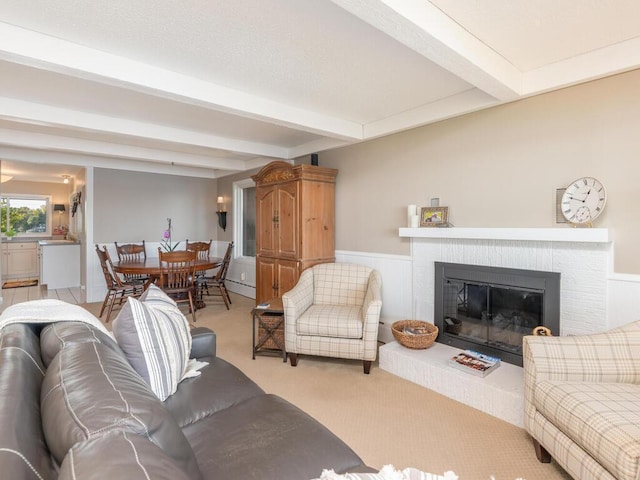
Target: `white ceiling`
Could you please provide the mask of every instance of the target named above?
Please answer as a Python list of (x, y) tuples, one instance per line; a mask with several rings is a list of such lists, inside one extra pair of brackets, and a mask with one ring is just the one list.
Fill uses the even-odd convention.
[(111, 0), (102, 3), (83, 0), (1, 0), (0, 5), (0, 156), (3, 173), (34, 178), (34, 168), (50, 179), (85, 165), (183, 174), (215, 178), (263, 165), (274, 159), (291, 159), (344, 145), (394, 133), (521, 98), (633, 69), (640, 65), (640, 3), (636, 0), (337, 0)]

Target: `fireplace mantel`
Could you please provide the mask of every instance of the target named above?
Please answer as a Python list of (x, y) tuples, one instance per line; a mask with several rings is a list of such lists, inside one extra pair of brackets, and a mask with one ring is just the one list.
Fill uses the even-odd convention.
[(610, 243), (608, 228), (482, 228), (468, 228), (454, 227), (450, 228), (430, 227), (423, 228), (399, 228), (399, 237), (422, 238), (465, 239), (488, 240), (517, 241), (575, 242), (602, 243)]

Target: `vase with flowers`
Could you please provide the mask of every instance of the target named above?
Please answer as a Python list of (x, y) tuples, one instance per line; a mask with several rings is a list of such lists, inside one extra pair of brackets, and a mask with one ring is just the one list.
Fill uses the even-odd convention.
[(167, 252), (171, 252), (175, 250), (181, 242), (178, 242), (172, 245), (171, 233), (172, 235), (172, 222), (171, 218), (167, 218), (168, 227), (163, 234), (163, 239), (160, 243), (161, 247)]

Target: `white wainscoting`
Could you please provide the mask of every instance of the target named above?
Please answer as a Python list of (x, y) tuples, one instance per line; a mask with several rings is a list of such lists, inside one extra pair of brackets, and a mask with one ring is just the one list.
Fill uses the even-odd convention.
[(351, 263), (366, 265), (379, 271), (382, 277), (382, 307), (378, 339), (386, 344), (395, 340), (391, 332), (391, 324), (396, 320), (413, 318), (413, 300), (414, 296), (412, 278), (412, 258), (408, 256), (394, 255), (347, 251), (336, 251), (336, 262)]

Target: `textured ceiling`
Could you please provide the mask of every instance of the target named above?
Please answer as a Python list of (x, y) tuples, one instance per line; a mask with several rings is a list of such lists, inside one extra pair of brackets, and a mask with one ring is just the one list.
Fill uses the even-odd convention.
[(566, 86), (637, 68), (640, 62), (640, 2), (628, 0), (567, 0), (562, 2), (513, 0), (479, 1), (427, 0), (217, 0), (181, 2), (158, 0), (91, 2), (84, 0), (3, 0), (0, 4), (0, 152), (3, 171), (28, 172), (30, 164), (91, 165), (151, 171), (167, 171), (213, 178), (261, 166), (274, 159), (288, 159), (393, 133)]

